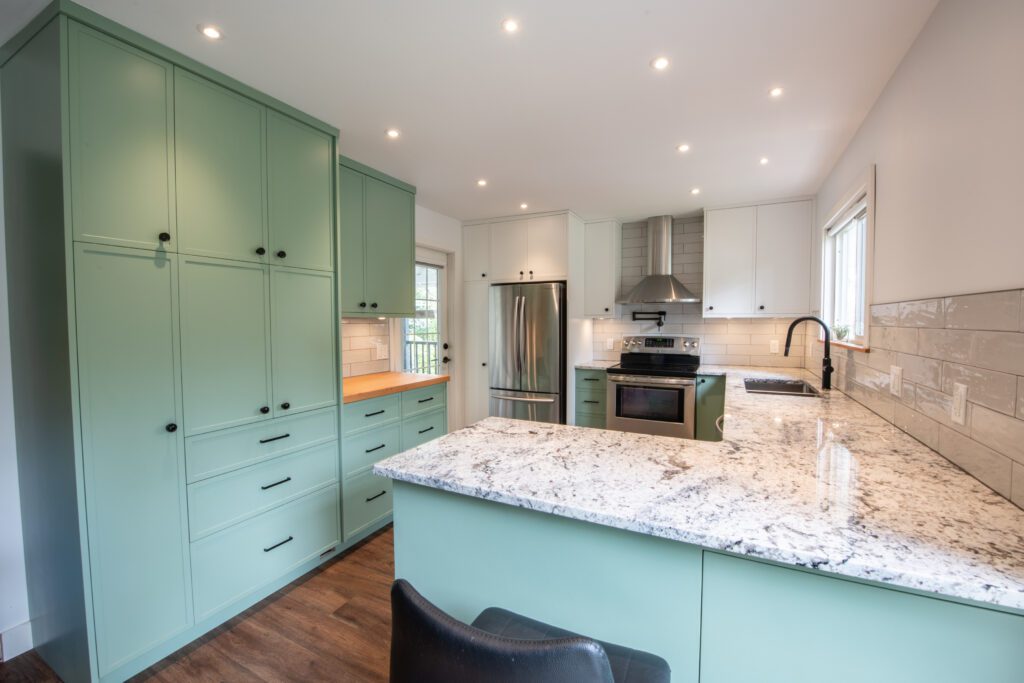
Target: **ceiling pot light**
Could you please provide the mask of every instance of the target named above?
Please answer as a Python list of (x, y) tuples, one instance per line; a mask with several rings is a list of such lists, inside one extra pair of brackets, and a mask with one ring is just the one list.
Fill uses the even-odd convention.
[(761, 157), (759, 161), (760, 165), (766, 165), (769, 163), (769, 159), (766, 157)]
[(528, 204), (526, 203), (521, 203), (519, 208), (523, 210), (528, 209)]
[(501, 25), (503, 30), (507, 33), (515, 33), (519, 30), (520, 26), (518, 20), (512, 18), (508, 18), (503, 20)]
[(783, 93), (783, 88), (779, 87), (773, 87), (769, 92), (770, 96), (774, 98), (779, 98)]
[(486, 179), (479, 179), (476, 184), (480, 187), (486, 187), (488, 183)]
[(662, 71), (666, 69), (669, 65), (669, 59), (663, 56), (659, 56), (652, 60), (651, 65), (655, 70)]
[(387, 137), (391, 139), (395, 139), (399, 138), (401, 134), (399, 130), (394, 128), (389, 128), (386, 132)]
[(689, 151), (690, 149), (690, 145), (685, 143), (683, 144), (678, 145), (677, 150), (681, 153), (685, 153)]
[(220, 29), (213, 25), (208, 24), (204, 25), (199, 25), (198, 29), (203, 35), (212, 40), (217, 40), (222, 37), (222, 33)]
[(690, 190), (692, 195), (697, 195), (701, 192), (700, 188), (696, 187), (695, 187)]

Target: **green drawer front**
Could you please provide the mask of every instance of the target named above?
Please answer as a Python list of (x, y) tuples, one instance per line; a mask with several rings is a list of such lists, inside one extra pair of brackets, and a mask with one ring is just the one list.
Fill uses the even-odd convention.
[(604, 391), (606, 386), (607, 377), (607, 373), (601, 370), (576, 369), (576, 384), (577, 388)]
[(594, 414), (605, 415), (606, 407), (607, 396), (605, 391), (588, 388), (577, 388), (575, 401), (577, 414), (581, 412)]
[(371, 470), (344, 480), (343, 513), (343, 523), (346, 539), (353, 537), (390, 514), (392, 510), (392, 480), (375, 475)]
[(446, 384), (437, 384), (408, 391), (401, 394), (403, 417), (408, 417), (442, 406), (446, 405)]
[(604, 429), (606, 426), (605, 415), (582, 413), (577, 412), (576, 419), (576, 426)]
[(338, 486), (330, 486), (191, 544), (194, 599), (197, 622), (249, 594), (303, 563), (319, 556), (339, 543), (338, 514)]
[(408, 450), (445, 434), (446, 430), (446, 411), (442, 409), (403, 420), (402, 427), (402, 450)]
[(323, 443), (337, 440), (336, 409), (330, 408), (298, 415), (190, 437), (185, 439), (187, 481), (191, 483)]
[(188, 486), (188, 502), (190, 538), (196, 540), (259, 513), (300, 497), (337, 480), (337, 441), (328, 443), (252, 466), (224, 475), (208, 479)]
[(401, 424), (396, 423), (364, 432), (345, 438), (342, 445), (342, 467), (343, 477), (348, 477), (358, 473), (380, 460), (395, 454), (401, 451)]
[(342, 433), (346, 435), (399, 418), (401, 414), (401, 394), (396, 394), (345, 404), (343, 408)]

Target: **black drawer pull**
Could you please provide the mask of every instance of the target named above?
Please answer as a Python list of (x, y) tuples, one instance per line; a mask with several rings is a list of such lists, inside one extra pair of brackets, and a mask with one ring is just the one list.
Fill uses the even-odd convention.
[(382, 444), (378, 446), (370, 449), (365, 450), (366, 453), (371, 453), (382, 449), (385, 448), (386, 444)]
[(384, 414), (386, 411), (382, 409), (378, 411), (367, 414), (364, 414), (364, 417), (368, 418), (382, 414)]
[(289, 476), (277, 482), (267, 485), (261, 486), (261, 490), (267, 490), (288, 482), (293, 479)]
[(419, 434), (423, 434), (433, 430), (435, 426), (431, 426), (429, 427), (418, 431)]
[(431, 397), (423, 399), (419, 399), (418, 402), (420, 404), (428, 402), (434, 400), (435, 397)]
[(592, 404), (598, 404), (599, 402), (600, 401), (592, 400), (583, 400), (583, 403)]
[(377, 494), (366, 499), (366, 502), (370, 502), (386, 494), (386, 490), (382, 490), (381, 492)]
[(599, 381), (599, 378), (587, 377), (584, 378), (584, 381)]
[(259, 444), (264, 444), (291, 437), (289, 433), (286, 434), (259, 440)]
[(269, 552), (281, 546), (294, 540), (294, 536), (289, 536), (288, 538), (269, 547), (263, 549), (264, 552)]

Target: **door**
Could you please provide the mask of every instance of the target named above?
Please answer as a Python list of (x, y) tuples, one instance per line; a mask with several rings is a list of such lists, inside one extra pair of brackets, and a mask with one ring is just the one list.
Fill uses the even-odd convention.
[(332, 227), (334, 164), (332, 140), (328, 135), (274, 111), (267, 111), (267, 152), (269, 231), (271, 264), (323, 270), (332, 270)]
[(272, 267), (270, 275), (271, 298), (272, 364), (274, 415), (279, 416), (334, 405), (336, 400), (335, 341), (335, 316), (333, 310), (333, 277), (328, 273)]
[(520, 305), (519, 322), (521, 369), (521, 390), (557, 394), (562, 392), (564, 372), (564, 327), (565, 285), (561, 283), (536, 283), (519, 287), (522, 300)]
[(467, 226), (463, 228), (463, 248), (464, 280), (469, 281), (487, 280), (490, 276), (490, 225), (481, 225)]
[(342, 311), (347, 313), (364, 311), (367, 305), (364, 294), (364, 175), (339, 164), (339, 194), (341, 257)]
[(433, 374), (446, 373), (450, 352), (448, 348), (448, 315), (446, 254), (418, 246), (416, 250), (415, 277), (415, 316), (400, 320), (400, 339), (403, 370), (407, 372)]
[(180, 304), (183, 388), (186, 436), (267, 419), (271, 411), (269, 354), (268, 270), (265, 265), (183, 256), (181, 260)]
[(175, 68), (175, 110), (178, 241), (180, 251), (200, 255), (260, 262), (266, 262), (265, 179), (264, 148), (265, 108), (255, 102), (190, 73)]
[(796, 315), (810, 313), (810, 281), (812, 204), (810, 200), (767, 205), (757, 207), (755, 313), (773, 315)]
[(528, 224), (528, 267), (527, 280), (566, 279), (568, 271), (568, 217), (564, 214), (559, 215), (530, 218)]
[(369, 304), (369, 312), (397, 315), (412, 315), (414, 311), (414, 288), (413, 284), (415, 255), (414, 212), (413, 194), (371, 177), (366, 177), (364, 197), (365, 223), (364, 237), (365, 243), (365, 297)]
[(176, 264), (170, 256), (156, 252), (79, 244), (75, 246), (76, 313), (83, 464), (98, 665), (100, 676), (187, 628), (192, 623), (183, 450), (180, 409), (176, 340)]
[(489, 337), (492, 341), (489, 356), (490, 381), (488, 385), (492, 388), (517, 391), (521, 389), (521, 360), (520, 309), (522, 298), (519, 285), (492, 285), (490, 289), (489, 306)]
[(756, 207), (742, 207), (730, 209), (708, 211), (705, 216), (704, 289), (703, 301), (705, 317), (736, 315), (750, 315), (753, 311)]
[(490, 265), (491, 271), (487, 277), (492, 280), (525, 280), (527, 276), (528, 264), (528, 240), (529, 220), (518, 220), (490, 224)]
[(152, 249), (169, 242), (174, 249), (173, 128), (173, 82), (171, 65), (72, 21), (69, 25), (69, 137), (71, 210), (74, 239)]
[(541, 393), (504, 391), (492, 389), (490, 393), (489, 410), (491, 416), (558, 424), (563, 422), (561, 414), (561, 404), (557, 396)]
[(465, 314), (465, 337), (463, 344), (465, 355), (465, 368), (464, 420), (466, 425), (470, 425), (488, 416), (488, 399), (490, 383), (489, 369), (487, 365), (489, 358), (489, 302), (491, 286), (485, 281), (466, 283), (464, 292)]

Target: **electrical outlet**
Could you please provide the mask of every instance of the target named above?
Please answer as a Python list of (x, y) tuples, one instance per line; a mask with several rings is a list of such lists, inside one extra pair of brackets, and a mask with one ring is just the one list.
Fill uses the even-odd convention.
[(770, 341), (770, 354), (779, 354), (779, 340), (774, 339)]
[(613, 337), (609, 337), (607, 338), (606, 339), (606, 350), (614, 350), (615, 345), (615, 341)]
[(960, 425), (964, 425), (966, 421), (967, 403), (967, 393), (968, 389), (967, 385), (960, 383), (954, 383), (953, 388), (953, 394), (951, 410), (951, 418), (953, 422)]
[(902, 369), (900, 366), (890, 365), (890, 393), (895, 396), (900, 397), (902, 392)]

